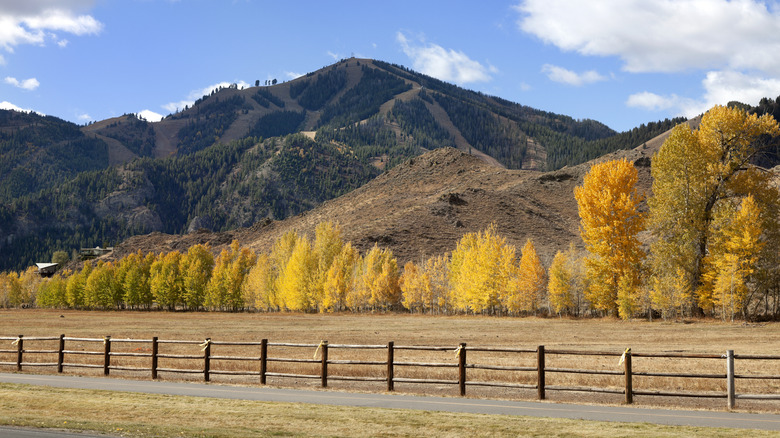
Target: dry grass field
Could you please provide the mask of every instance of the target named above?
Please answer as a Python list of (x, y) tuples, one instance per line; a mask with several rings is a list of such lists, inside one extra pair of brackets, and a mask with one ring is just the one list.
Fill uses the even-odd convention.
[[(699, 320), (680, 322), (519, 318), (428, 316), (397, 314), (358, 315), (352, 314), (283, 314), (148, 312), (111, 312), (40, 310), (2, 310), (0, 314), (0, 336), (57, 336), (126, 339), (148, 339), (201, 341), (208, 337), (214, 340), (211, 355), (259, 357), (259, 346), (219, 346), (220, 341), (259, 341), (264, 338), (273, 343), (301, 343), (311, 345), (303, 348), (269, 347), (269, 357), (313, 359), (317, 343), (386, 345), (390, 340), (397, 346), (433, 346), (448, 347), (447, 351), (425, 351), (395, 350), (395, 362), (431, 362), (451, 364), (451, 367), (431, 368), (396, 366), (395, 377), (457, 381), (457, 357), (453, 350), (463, 341), (470, 347), (501, 347), (534, 349), (543, 344), (548, 351), (556, 349), (619, 352), (630, 346), (634, 353), (722, 353), (731, 348), (738, 354), (776, 354), (780, 349), (780, 323), (749, 324)], [(634, 357), (633, 371), (725, 374), (725, 359), (679, 359)], [(725, 393), (725, 379), (692, 379), (634, 376), (634, 389)], [(579, 356), (547, 354), (546, 367), (622, 371), (616, 356)], [(546, 385), (595, 387), (622, 389), (623, 376), (599, 376), (549, 372)], [(470, 351), (467, 363), (530, 367), (536, 364), (536, 354), (498, 353)], [(637, 405), (669, 405), (723, 410), (726, 400), (636, 396), (634, 400)], [(536, 377), (535, 372), (513, 372), (469, 369), (467, 381), (494, 381), (534, 385)], [(597, 403), (622, 403), (623, 395), (547, 391), (548, 399)], [(469, 386), (468, 396), (516, 399), (534, 399), (536, 391), (507, 388), (483, 388)], [(386, 360), (386, 349), (355, 350), (329, 348), (329, 360)], [(737, 360), (736, 374), (780, 374), (780, 361)], [(330, 376), (385, 376), (385, 366), (329, 365)], [(458, 396), (457, 386), (449, 384), (397, 384), (395, 391)], [(737, 383), (737, 393), (780, 393), (780, 381), (739, 379)], [(269, 372), (318, 375), (320, 364), (269, 362)], [(329, 387), (334, 390), (382, 392), (387, 388), (383, 382), (348, 382), (331, 379)], [(211, 360), (211, 370), (257, 372), (257, 361)], [(160, 344), (160, 354), (202, 355), (200, 346), (195, 344)], [(159, 368), (202, 369), (202, 360), (160, 359)], [(737, 402), (740, 409), (778, 412), (780, 403), (773, 401), (745, 401)], [(318, 387), (319, 380), (269, 378), (268, 385)], [(112, 352), (151, 352), (150, 343), (118, 343), (112, 343)], [(238, 384), (258, 384), (257, 376), (234, 376), (212, 375), (211, 381)], [(112, 365), (149, 368), (149, 358), (112, 357)], [(102, 351), (102, 343), (69, 341), (67, 350)], [(68, 355), (66, 363), (102, 363), (102, 356)], [(116, 377), (149, 379), (150, 372), (112, 371)], [(159, 373), (162, 379), (203, 379), (201, 374)], [(54, 349), (56, 342), (29, 341), (24, 349)], [(68, 373), (102, 373), (95, 369), (65, 368)], [(28, 355), (24, 361), (51, 362), (56, 359)], [(52, 368), (25, 367), (25, 372), (55, 372)], [(13, 354), (0, 355), (0, 361), (15, 361)], [(15, 348), (1, 345), (0, 350)]]

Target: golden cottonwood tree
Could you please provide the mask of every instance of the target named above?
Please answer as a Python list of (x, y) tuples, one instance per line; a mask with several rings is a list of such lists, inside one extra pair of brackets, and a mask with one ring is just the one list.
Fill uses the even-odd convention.
[(205, 302), (206, 288), (212, 274), (215, 263), (213, 255), (207, 245), (198, 244), (189, 248), (186, 255), (181, 260), (181, 271), (183, 279), (183, 286), (182, 301), (187, 308), (196, 310), (202, 308)]
[(353, 295), (355, 288), (355, 272), (357, 268), (361, 263), (360, 255), (349, 242), (342, 246), (341, 250), (336, 256), (330, 266), (326, 275), (323, 287), (322, 308), (328, 311), (341, 311), (346, 309), (349, 298)]
[(265, 311), (278, 310), (279, 304), (276, 294), (276, 290), (273, 284), (269, 255), (260, 253), (254, 265), (250, 270), (243, 285), (242, 284), (244, 300), (248, 307), (254, 307)]
[(70, 276), (68, 279), (66, 287), (66, 294), (68, 305), (73, 308), (80, 308), (84, 307), (84, 290), (87, 279), (93, 268), (91, 261), (86, 261), (83, 266), (80, 272)]
[(710, 255), (706, 257), (705, 264), (708, 268), (704, 277), (705, 286), (701, 289), (708, 292), (702, 294), (712, 306), (721, 310), (722, 317), (730, 316), (733, 321), (735, 313), (741, 313), (746, 317), (750, 291), (746, 284), (755, 270), (765, 243), (762, 239), (763, 231), (760, 208), (753, 197), (749, 195), (743, 199), (739, 211), (727, 213), (729, 223), (713, 235)]
[(310, 311), (316, 309), (317, 305), (315, 291), (316, 262), (309, 241), (304, 235), (296, 240), (295, 245), (289, 259), (279, 275), (277, 282), (278, 294), (285, 308), (295, 311)]
[[(625, 311), (632, 308), (630, 301), (637, 299), (632, 295), (640, 283), (640, 269), (644, 256), (636, 235), (644, 229), (644, 217), (638, 208), (642, 198), (638, 193), (636, 187), (638, 173), (633, 164), (624, 159), (594, 164), (584, 179), (583, 185), (575, 188), (574, 193), (577, 200), (581, 222), (581, 235), (590, 255), (585, 261), (589, 285), (585, 295), (595, 308), (614, 313), (619, 313), (622, 318), (628, 318), (632, 315)], [(622, 305), (618, 306), (618, 293), (619, 289), (625, 292), (620, 296)]]
[(755, 191), (770, 194), (766, 185), (767, 178), (748, 166), (749, 162), (766, 144), (765, 139), (780, 134), (777, 122), (771, 115), (757, 116), (748, 114), (742, 109), (715, 106), (703, 116), (699, 128), (694, 130), (687, 123), (676, 126), (652, 160), (653, 196), (648, 202), (650, 209), (650, 226), (656, 238), (651, 249), (653, 256), (653, 274), (667, 284), (681, 272), (685, 275), (689, 286), (685, 288), (697, 296), (688, 298), (692, 308), (695, 304), (709, 306), (703, 278), (706, 274), (705, 257), (709, 252), (715, 217), (720, 204)]
[(532, 241), (529, 238), (521, 251), (521, 256), (516, 284), (516, 299), (510, 300), (506, 300), (505, 304), (510, 312), (526, 311), (535, 313), (542, 305), (544, 298), (546, 287), (546, 272), (538, 256)]
[(150, 269), (150, 288), (156, 302), (161, 307), (170, 310), (175, 310), (176, 306), (181, 303), (183, 287), (183, 281), (180, 269), (182, 254), (178, 251), (175, 251), (159, 256), (152, 265)]
[(404, 264), (404, 271), (400, 278), (399, 283), (402, 293), (402, 305), (412, 313), (424, 312), (423, 308), (424, 298), (430, 288), (430, 279), (426, 273), (411, 261)]
[[(315, 264), (314, 269), (315, 269), (312, 288), (312, 300), (315, 305), (322, 306), (324, 297), (324, 290), (329, 270), (335, 259), (340, 253), (344, 245), (340, 227), (332, 222), (320, 222), (315, 229), (315, 237), (312, 250)], [(320, 311), (325, 310), (320, 307)]]
[(131, 308), (141, 308), (148, 309), (153, 305), (154, 298), (151, 292), (150, 277), (151, 279), (151, 266), (155, 262), (156, 258), (153, 253), (149, 253), (144, 256), (140, 250), (138, 252), (130, 254), (121, 260), (119, 270), (124, 271), (122, 286), (124, 290), (124, 301), (127, 306)]
[[(63, 275), (67, 276), (68, 272), (63, 273), (59, 273), (45, 280), (41, 285), (38, 296), (36, 298), (36, 306), (44, 308), (63, 308), (67, 306), (66, 289), (66, 280)], [(2, 307), (2, 299), (0, 299), (0, 307)], [(0, 289), (2, 289), (2, 285), (0, 283)], [(3, 280), (0, 277), (0, 282)]]
[(500, 309), (501, 297), (508, 297), (514, 290), (514, 284), (517, 273), (515, 250), (513, 246), (507, 244), (505, 239), (497, 235), (495, 226), (491, 225), (481, 233), (468, 233), (462, 237), (452, 254), (449, 268), (450, 274), (449, 278), (451, 284), (454, 301), (453, 306), (461, 311), (486, 312), (494, 313)]
[(215, 266), (206, 288), (205, 305), (211, 309), (236, 311), (244, 308), (245, 304), (242, 292), (242, 286), (249, 271), (255, 263), (256, 255), (250, 250), (246, 248), (241, 248), (237, 240), (234, 240), (228, 248), (221, 251), (215, 261)]
[(548, 294), (551, 307), (557, 314), (566, 313), (570, 313), (574, 307), (574, 300), (572, 288), (572, 274), (568, 267), (568, 258), (565, 252), (558, 251), (554, 257), (551, 265), (549, 269)]
[(359, 285), (362, 290), (361, 296), (368, 299), (368, 303), (363, 303), (363, 307), (367, 304), (373, 309), (389, 310), (398, 307), (401, 303), (402, 298), (399, 283), (400, 275), (396, 259), (390, 249), (380, 249), (376, 243), (363, 260), (363, 265)]

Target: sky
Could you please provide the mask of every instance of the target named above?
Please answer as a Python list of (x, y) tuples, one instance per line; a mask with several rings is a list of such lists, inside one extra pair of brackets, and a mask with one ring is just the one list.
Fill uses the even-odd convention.
[(761, 98), (780, 96), (780, 5), (775, 1), (739, 0), (493, 0), (486, 2), (451, 0), (337, 1), (185, 0), (0, 0), (0, 108), (33, 111), (82, 124), (135, 112), (152, 121), (183, 108), (220, 85), (253, 86), (256, 80), (286, 81), (352, 56), (392, 62), (466, 88), (536, 108), (582, 119), (595, 119), (620, 132), (644, 123), (679, 116), (693, 117), (713, 106), (735, 100), (755, 106)]

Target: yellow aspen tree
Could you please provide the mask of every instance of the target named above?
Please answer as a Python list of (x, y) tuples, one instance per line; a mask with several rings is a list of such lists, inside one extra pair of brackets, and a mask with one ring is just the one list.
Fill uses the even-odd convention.
[[(41, 284), (40, 291), (36, 299), (36, 306), (43, 308), (63, 308), (67, 306), (66, 289), (67, 282), (63, 276), (67, 276), (68, 272), (61, 272), (47, 279)], [(3, 307), (2, 302), (2, 298), (0, 298), (0, 307)], [(2, 276), (0, 276), (0, 283), (2, 282)], [(2, 283), (0, 285), (0, 290), (2, 290)]]
[(83, 266), (80, 272), (69, 277), (66, 287), (66, 293), (68, 305), (73, 308), (80, 308), (84, 307), (84, 291), (86, 280), (93, 268), (91, 261), (86, 261)]
[(22, 272), (19, 277), (22, 290), (23, 300), (22, 304), (31, 306), (35, 304), (37, 294), (39, 290), (42, 280), (36, 267), (30, 267)]
[(242, 288), (246, 276), (253, 265), (256, 257), (254, 253), (248, 249), (240, 247), (238, 241), (234, 239), (229, 248), (222, 250), (215, 261), (215, 266), (210, 279), (206, 287), (205, 305), (211, 309), (237, 311), (244, 307)]
[(214, 258), (208, 245), (197, 244), (189, 248), (186, 255), (181, 260), (181, 271), (183, 279), (183, 289), (182, 300), (187, 309), (198, 310), (204, 306), (207, 285), (211, 277), (215, 264)]
[(279, 309), (279, 304), (273, 284), (273, 278), (271, 272), (270, 260), (268, 255), (262, 253), (257, 256), (255, 264), (250, 270), (243, 285), (243, 293), (244, 301), (248, 307), (254, 307), (261, 310), (270, 311)]
[(288, 231), (275, 241), (269, 256), (271, 283), (273, 288), (272, 295), (276, 297), (278, 307), (284, 307), (283, 297), (279, 294), (279, 287), (280, 277), (287, 264), (299, 238), (298, 232), (293, 231)]
[(365, 263), (365, 257), (359, 256), (353, 272), (353, 279), (352, 284), (346, 297), (346, 305), (352, 312), (361, 312), (369, 309), (369, 304), (371, 296), (371, 291), (368, 285), (364, 280), (366, 268)]
[(654, 308), (659, 309), (664, 320), (678, 316), (681, 316), (691, 296), (690, 283), (685, 273), (682, 269), (678, 268), (676, 276), (654, 276), (652, 280), (653, 282), (653, 288), (651, 292), (651, 297)]
[(571, 313), (574, 306), (574, 300), (572, 290), (572, 274), (569, 269), (568, 264), (568, 256), (559, 250), (554, 257), (549, 270), (548, 295), (551, 307), (557, 314), (567, 313)]
[(15, 272), (10, 272), (5, 275), (6, 279), (6, 307), (18, 307), (22, 305), (25, 300), (19, 274)]
[(381, 308), (383, 310), (392, 309), (398, 307), (401, 303), (401, 291), (399, 285), (400, 274), (397, 265), (397, 261), (389, 249), (381, 249), (375, 244), (366, 256), (364, 260), (362, 274), (362, 282), (369, 295), (368, 305), (373, 309)]
[(404, 265), (404, 271), (400, 278), (399, 283), (402, 293), (402, 305), (412, 313), (421, 312), (423, 307), (423, 297), (426, 284), (425, 273), (420, 269), (411, 260)]
[(763, 228), (761, 222), (761, 210), (752, 196), (747, 196), (742, 201), (739, 210), (733, 215), (729, 214), (730, 222), (717, 237), (713, 238), (712, 255), (713, 274), (707, 277), (714, 277), (713, 292), (712, 300), (714, 305), (720, 309), (724, 318), (729, 314), (733, 321), (735, 313), (741, 313), (746, 317), (750, 291), (746, 283), (751, 275), (755, 272), (760, 254), (765, 244), (762, 240)]
[(122, 293), (118, 294), (115, 280), (116, 274), (116, 270), (113, 264), (109, 262), (107, 263), (98, 263), (89, 275), (85, 284), (85, 305), (91, 308), (106, 309), (111, 307), (120, 308), (122, 301)]
[(454, 298), (454, 305), (458, 310), (478, 313), (483, 312), (494, 313), (500, 310), (501, 299), (510, 300), (509, 295), (515, 291), (514, 284), (517, 271), (516, 264), (515, 250), (513, 246), (507, 244), (505, 239), (497, 235), (495, 225), (491, 225), (481, 233), (469, 233), (463, 236), (452, 254), (450, 264), (450, 281), (452, 286)]
[(281, 272), (277, 282), (279, 295), (284, 306), (288, 309), (294, 311), (308, 311), (315, 310), (317, 304), (314, 300), (314, 281), (316, 273), (316, 264), (310, 243), (305, 237), (299, 237), (296, 242), (287, 264)]
[(516, 285), (518, 298), (511, 306), (507, 305), (509, 311), (514, 312), (523, 311), (536, 313), (543, 301), (546, 288), (546, 272), (538, 256), (532, 241), (528, 239), (521, 251), (521, 256)]
[(680, 269), (686, 274), (690, 285), (687, 289), (693, 292), (691, 311), (697, 311), (696, 305), (707, 307), (711, 305), (710, 288), (703, 279), (710, 276), (707, 272), (712, 267), (704, 259), (710, 251), (714, 222), (720, 204), (741, 197), (754, 190), (766, 191), (767, 178), (748, 166), (751, 159), (768, 144), (763, 140), (780, 134), (780, 128), (772, 115), (756, 116), (737, 108), (717, 106), (709, 110), (702, 118), (699, 128), (694, 130), (686, 124), (676, 126), (652, 160), (653, 196), (648, 202), (650, 209), (650, 226), (656, 239), (652, 246), (654, 276), (675, 277)]
[(327, 306), (323, 306), (324, 285), (326, 281), (327, 274), (334, 260), (341, 251), (344, 245), (340, 227), (332, 222), (326, 221), (318, 224), (315, 230), (315, 238), (312, 250), (315, 259), (316, 269), (314, 275), (312, 288), (313, 296), (312, 300), (320, 311), (324, 311)]
[(150, 308), (153, 302), (153, 298), (150, 285), (151, 267), (155, 260), (155, 255), (149, 252), (145, 257), (140, 250), (138, 252), (130, 254), (120, 261), (120, 267), (124, 272), (122, 285), (124, 292), (123, 298), (126, 305), (131, 308), (142, 308), (146, 309)]
[(430, 284), (430, 288), (426, 295), (423, 296), (423, 307), (431, 313), (445, 313), (451, 310), (452, 295), (449, 285), (449, 273), (448, 269), (450, 261), (449, 254), (445, 254), (432, 257), (426, 261), (424, 270), (428, 277)]
[(355, 283), (355, 272), (357, 267), (360, 263), (360, 257), (358, 253), (349, 242), (344, 245), (339, 253), (334, 259), (327, 273), (323, 289), (323, 294), (322, 307), (328, 311), (341, 311), (347, 308), (348, 297), (352, 296)]
[(150, 271), (150, 289), (156, 303), (161, 307), (170, 310), (175, 310), (177, 305), (181, 304), (183, 285), (182, 275), (180, 269), (182, 254), (178, 251), (174, 251), (164, 255), (160, 255), (151, 266)]
[[(585, 261), (589, 286), (585, 297), (597, 308), (614, 314), (619, 313), (620, 317), (626, 319), (632, 316), (621, 310), (635, 308), (631, 301), (636, 299), (635, 295), (640, 283), (640, 269), (644, 255), (636, 235), (644, 229), (644, 217), (638, 208), (642, 198), (638, 193), (636, 187), (638, 173), (634, 165), (625, 159), (608, 161), (593, 165), (583, 181), (583, 185), (575, 188), (574, 193), (577, 200), (581, 224), (580, 231), (590, 255)], [(618, 306), (618, 290), (623, 281), (623, 293), (620, 298), (622, 304)]]

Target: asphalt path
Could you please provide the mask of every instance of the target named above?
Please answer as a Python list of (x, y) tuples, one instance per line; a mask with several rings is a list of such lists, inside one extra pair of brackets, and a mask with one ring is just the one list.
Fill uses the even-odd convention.
[(640, 408), (625, 406), (602, 406), (544, 402), (510, 401), (447, 397), (435, 397), (388, 394), (374, 394), (236, 386), (215, 384), (127, 380), (112, 378), (95, 378), (59, 375), (39, 375), (0, 373), (0, 382), (24, 384), (55, 387), (203, 397), (272, 402), (301, 403), (346, 406), (473, 413), (592, 420), (597, 421), (650, 423), (662, 425), (756, 429), (780, 431), (780, 414), (755, 414), (720, 411), (702, 411)]

